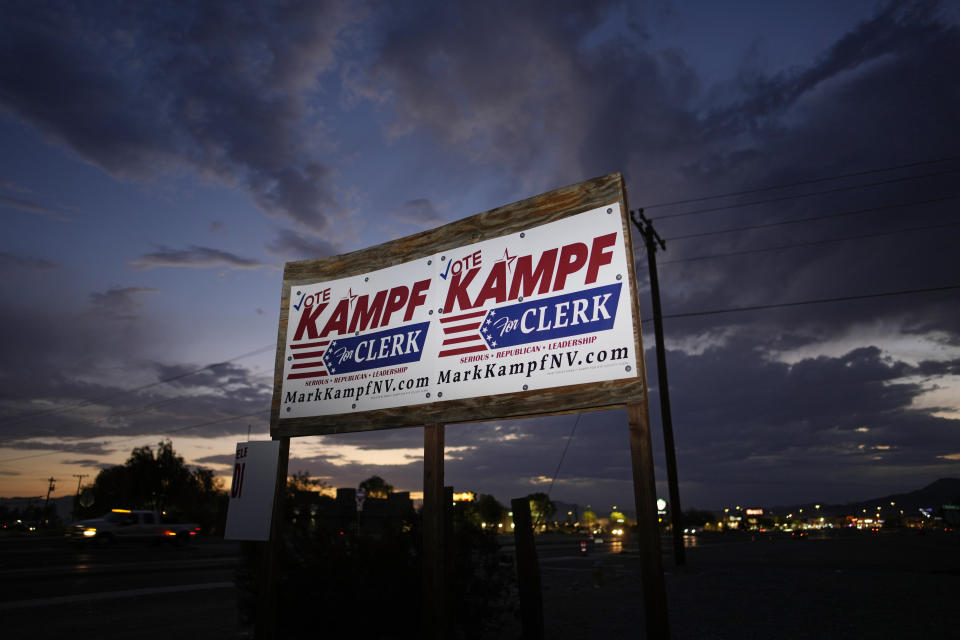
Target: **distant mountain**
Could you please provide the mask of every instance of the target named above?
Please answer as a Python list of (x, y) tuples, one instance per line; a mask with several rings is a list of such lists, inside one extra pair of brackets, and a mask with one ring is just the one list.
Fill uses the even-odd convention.
[[(939, 509), (943, 504), (954, 503), (960, 499), (960, 478), (941, 478), (923, 488), (905, 493), (894, 494), (842, 504), (821, 504), (819, 511), (822, 515), (836, 516), (859, 513), (865, 508), (869, 512), (875, 512), (876, 508), (902, 510), (904, 514), (916, 514), (920, 508)], [(802, 509), (806, 512), (815, 512), (815, 502), (805, 504), (781, 506), (771, 509), (776, 514), (795, 513)]]

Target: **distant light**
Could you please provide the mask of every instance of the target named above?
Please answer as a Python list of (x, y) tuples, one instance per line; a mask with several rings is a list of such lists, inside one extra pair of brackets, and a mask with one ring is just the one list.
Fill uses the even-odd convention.
[(95, 536), (97, 532), (95, 528), (91, 528), (89, 529), (85, 529), (83, 532), (83, 536), (86, 537), (91, 537)]
[(111, 511), (115, 513), (131, 513), (131, 510), (127, 509), (112, 509)]
[(473, 502), (475, 499), (475, 493), (467, 491), (468, 492), (458, 492), (453, 494), (453, 502)]
[[(658, 510), (662, 511), (666, 509), (667, 503), (664, 499), (660, 498), (658, 498), (656, 503)], [(616, 507), (613, 508), (616, 509)]]

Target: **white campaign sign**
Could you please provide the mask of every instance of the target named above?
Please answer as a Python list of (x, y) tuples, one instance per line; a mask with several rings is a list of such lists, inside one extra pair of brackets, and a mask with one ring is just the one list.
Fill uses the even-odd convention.
[(543, 225), (356, 276), (291, 288), (279, 419), (341, 414), (635, 377), (638, 373), (627, 258), (620, 206), (615, 203)]
[(224, 539), (266, 541), (269, 539), (274, 500), (279, 451), (279, 441), (242, 442), (237, 444)]

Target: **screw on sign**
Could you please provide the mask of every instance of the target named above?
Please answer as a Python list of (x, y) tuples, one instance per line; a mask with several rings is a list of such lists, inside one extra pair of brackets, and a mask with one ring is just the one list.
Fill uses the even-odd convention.
[(246, 462), (241, 460), (246, 457), (247, 451), (247, 447), (238, 447), (236, 455), (237, 462), (235, 464), (231, 488), (231, 498), (238, 498), (242, 497), (243, 481), (245, 473)]

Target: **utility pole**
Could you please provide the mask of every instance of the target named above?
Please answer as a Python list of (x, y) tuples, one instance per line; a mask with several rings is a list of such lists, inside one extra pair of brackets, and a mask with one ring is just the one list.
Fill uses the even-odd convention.
[(45, 501), (43, 514), (44, 522), (46, 522), (48, 511), (48, 507), (51, 494), (55, 487), (55, 479), (52, 475), (48, 480), (49, 483)]
[(631, 213), (632, 220), (644, 239), (647, 252), (653, 309), (658, 375), (658, 381), (661, 415), (665, 446), (674, 550), (674, 559), (677, 566), (685, 565), (685, 556), (680, 519), (681, 515), (676, 459), (670, 403), (659, 288), (656, 263), (657, 244), (665, 251), (665, 242), (654, 229), (651, 222), (643, 213), (643, 208)]
[(74, 501), (73, 517), (74, 522), (77, 518), (77, 508), (79, 504), (80, 494), (82, 479), (88, 476), (90, 474), (72, 474), (72, 476), (78, 478), (78, 482), (76, 494)]

